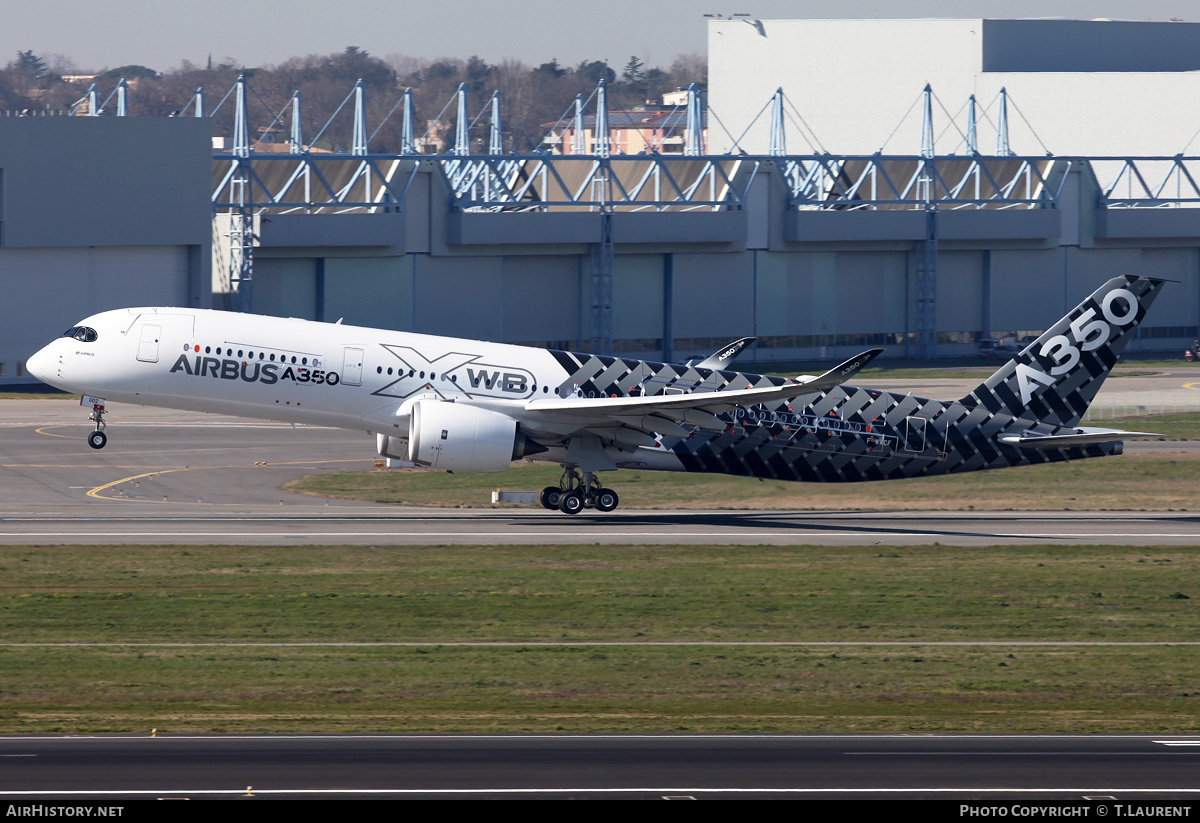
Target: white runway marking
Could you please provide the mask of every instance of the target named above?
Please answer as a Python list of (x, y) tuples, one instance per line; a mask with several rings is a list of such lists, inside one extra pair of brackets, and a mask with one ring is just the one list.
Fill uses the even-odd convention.
[[(874, 532), (806, 531), (787, 537), (775, 532), (756, 533), (752, 532), (723, 533), (703, 532), (616, 532), (594, 531), (550, 532), (542, 531), (516, 532), (493, 531), (485, 533), (472, 531), (456, 532), (429, 531), (400, 535), (379, 531), (318, 531), (311, 534), (260, 531), (246, 532), (216, 531), (193, 532), (187, 531), (153, 531), (149, 532), (101, 531), (73, 532), (44, 531), (40, 532), (9, 532), (7, 537), (84, 537), (107, 538), (191, 537), (285, 538), (310, 537), (404, 537), (408, 539), (469, 538), (492, 540), (499, 538), (557, 538), (574, 539), (597, 538), (650, 538), (674, 543), (684, 539), (697, 539), (701, 542), (736, 539), (741, 541), (763, 539), (803, 542), (807, 539), (833, 537), (861, 539), (926, 539), (948, 535), (941, 530), (924, 533), (902, 532)], [(1192, 533), (1155, 532), (1121, 533), (998, 533), (986, 532), (971, 537), (1037, 540), (1139, 538), (1192, 539), (1197, 536)]]
[[(125, 642), (0, 642), (0, 648), (233, 648), (417, 648), (463, 647), (478, 648), (546, 648), (615, 647), (621, 648), (652, 647), (905, 647), (1119, 647), (1200, 646), (1200, 641), (1021, 641), (1017, 640), (945, 641), (906, 640), (902, 641), (453, 641), (303, 642)], [(1167, 745), (1200, 745), (1196, 743), (1171, 743)]]
[(89, 795), (96, 796), (249, 795), (281, 794), (286, 795), (403, 795), (416, 796), (447, 795), (612, 794), (646, 793), (667, 795), (718, 794), (918, 794), (927, 793), (950, 794), (1057, 794), (1061, 793), (1198, 794), (1200, 789), (1188, 788), (1065, 787), (1051, 788), (1008, 787), (1004, 788), (972, 787), (886, 788), (767, 788), (733, 787), (714, 788), (678, 787), (571, 788), (385, 789), (329, 788), (290, 789), (263, 789), (251, 786), (234, 789), (195, 789), (173, 788), (133, 790), (35, 790), (5, 791), (5, 796), (30, 796), (45, 795), (62, 796)]

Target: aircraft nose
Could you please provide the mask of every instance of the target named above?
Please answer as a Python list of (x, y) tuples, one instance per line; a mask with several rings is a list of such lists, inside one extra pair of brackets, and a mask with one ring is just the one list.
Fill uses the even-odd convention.
[(51, 378), (55, 373), (55, 356), (50, 350), (51, 346), (45, 346), (26, 360), (26, 371), (31, 375), (42, 382), (49, 383)]

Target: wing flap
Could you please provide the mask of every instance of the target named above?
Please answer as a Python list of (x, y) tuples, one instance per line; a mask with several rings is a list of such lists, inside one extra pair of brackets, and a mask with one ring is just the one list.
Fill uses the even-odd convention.
[(643, 432), (660, 434), (679, 437), (685, 437), (689, 434), (688, 430), (682, 427), (676, 422), (654, 415), (633, 416), (629, 415), (615, 415), (605, 418), (612, 422)]

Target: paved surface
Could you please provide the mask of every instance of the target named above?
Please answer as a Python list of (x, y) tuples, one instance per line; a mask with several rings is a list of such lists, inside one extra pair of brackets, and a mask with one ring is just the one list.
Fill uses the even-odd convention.
[[(428, 797), (613, 797), (654, 799), (679, 795), (709, 798), (792, 796), (810, 798), (932, 798), (994, 805), (1003, 801), (1066, 805), (1077, 810), (1062, 816), (1105, 817), (1098, 804), (1117, 817), (1136, 815), (1115, 808), (1171, 801), (1191, 805), (1200, 795), (1194, 775), (1200, 762), (1200, 739), (1171, 736), (959, 736), (955, 735), (671, 736), (315, 736), (311, 735), (181, 737), (11, 737), (0, 739), (0, 794), (10, 805), (38, 797), (64, 797), (73, 792), (111, 805), (116, 799), (170, 797), (247, 799), (281, 797), (423, 796)], [(1042, 816), (1010, 809), (1010, 817)]]
[[(350, 737), (40, 738), (0, 737), (0, 796), (18, 805), (43, 799), (106, 805), (162, 797), (246, 799), (249, 785), (257, 798), (397, 796), (456, 797), (694, 797), (933, 798), (954, 802), (1060, 804), (1073, 808), (1138, 804), (1194, 802), (1200, 740), (1168, 737), (970, 737), (900, 736), (726, 737)], [(73, 401), (0, 400), (0, 543), (369, 543), (373, 544), (534, 542), (925, 543), (985, 544), (1027, 541), (1200, 544), (1200, 516), (1179, 514), (636, 512), (566, 517), (538, 509), (445, 511), (328, 501), (278, 491), (283, 481), (314, 472), (371, 468), (374, 439), (363, 433), (259, 423), (133, 407), (113, 409), (108, 448), (97, 452), (86, 447), (86, 412)], [(954, 387), (942, 387), (934, 396), (955, 396)]]
[[(1184, 513), (858, 513), (639, 511), (626, 508), (610, 514), (585, 513), (573, 518), (538, 508), (443, 510), (326, 500), (279, 491), (287, 480), (317, 472), (370, 469), (375, 461), (373, 436), (360, 432), (249, 421), (123, 405), (110, 410), (109, 446), (99, 451), (86, 447), (87, 413), (75, 400), (0, 400), (0, 543), (198, 543), (252, 544), (315, 543), (417, 544), (581, 543), (908, 544), (935, 542), (968, 545), (1038, 542), (1197, 545), (1200, 541), (1200, 517)], [(1128, 448), (1180, 450), (1200, 448), (1200, 441), (1181, 443), (1130, 443)], [(1173, 380), (1178, 387), (1181, 378), (1125, 378), (1123, 388), (1135, 381)], [(937, 396), (955, 396), (957, 385), (938, 385)]]

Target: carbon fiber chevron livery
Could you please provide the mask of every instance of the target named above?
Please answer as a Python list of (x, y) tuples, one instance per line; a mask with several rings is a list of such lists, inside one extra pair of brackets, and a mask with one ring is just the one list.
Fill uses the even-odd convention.
[(28, 358), (28, 373), (61, 389), (83, 395), (96, 426), (87, 439), (94, 449), (104, 448), (106, 402), (124, 402), (372, 432), (379, 455), (446, 472), (503, 472), (524, 455), (561, 464), (565, 470), (558, 486), (542, 489), (541, 505), (574, 515), (588, 508), (609, 513), (619, 506), (618, 492), (601, 484), (599, 474), (622, 468), (722, 473), (789, 480), (842, 482), (926, 476), (1118, 454), (1124, 440), (1153, 434), (1076, 426), (1162, 287), (1164, 281), (1124, 276), (1109, 281), (967, 396), (957, 401), (937, 401), (847, 386), (883, 349), (865, 350), (818, 375), (786, 379), (730, 370), (736, 355), (751, 339), (735, 341), (695, 364), (675, 365), (294, 319), (164, 307), (118, 309), (93, 315)]
[[(706, 422), (682, 421), (688, 435), (660, 438), (685, 470), (799, 481), (845, 482), (925, 476), (1080, 459), (1121, 453), (1120, 440), (1061, 448), (1029, 448), (1000, 442), (1001, 436), (1022, 436), (1027, 444), (1040, 436), (1078, 435), (1075, 427), (1166, 281), (1128, 276), (1111, 279), (966, 397), (958, 401), (944, 402), (846, 386), (780, 403), (738, 408), (713, 415)], [(705, 392), (785, 385), (783, 378), (564, 352), (551, 353), (568, 375), (559, 392), (599, 397)], [(639, 466), (635, 454), (617, 466)]]
[(1166, 281), (1121, 276), (1108, 282), (993, 375), (963, 402), (970, 406), (982, 405), (990, 411), (1060, 426), (1076, 426)]

